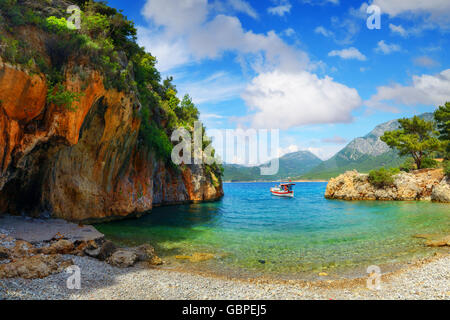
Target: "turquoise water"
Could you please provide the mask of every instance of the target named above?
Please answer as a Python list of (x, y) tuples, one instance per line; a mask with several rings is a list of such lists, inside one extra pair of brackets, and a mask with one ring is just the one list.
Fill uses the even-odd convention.
[[(437, 236), (450, 233), (450, 206), (446, 204), (423, 202), (358, 201), (352, 202), (324, 199), (326, 183), (298, 183), (295, 187), (295, 198), (283, 198), (272, 196), (268, 190), (274, 183), (224, 183), (225, 198), (218, 202), (155, 208), (152, 213), (138, 219), (120, 221), (97, 225), (98, 229), (112, 239), (123, 244), (134, 245), (147, 242), (155, 246), (158, 253), (169, 265), (217, 273), (249, 275), (296, 275), (323, 271), (330, 273), (376, 264), (380, 265), (405, 261), (432, 254), (434, 249), (424, 247), (424, 240), (411, 237), (416, 234), (433, 234)], [(190, 255), (195, 252), (214, 253), (215, 259), (197, 263), (176, 259), (175, 255)]]

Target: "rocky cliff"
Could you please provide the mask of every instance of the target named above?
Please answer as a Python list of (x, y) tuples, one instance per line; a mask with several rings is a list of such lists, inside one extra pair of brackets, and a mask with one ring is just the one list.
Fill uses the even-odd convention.
[[(154, 117), (162, 110), (155, 107), (148, 120), (137, 116), (143, 106), (137, 91), (105, 87), (105, 74), (98, 70), (87, 55), (69, 56), (62, 69), (62, 80), (65, 90), (79, 96), (76, 108), (64, 108), (48, 100), (48, 74), (36, 71), (36, 67), (29, 67), (0, 58), (0, 213), (39, 215), (48, 215), (74, 221), (101, 220), (140, 214), (150, 210), (155, 205), (160, 205), (219, 199), (223, 194), (220, 174), (200, 165), (190, 165), (176, 166), (157, 156), (155, 151), (142, 143), (139, 134), (143, 121), (154, 121), (165, 130), (163, 121)], [(55, 64), (49, 48), (50, 34), (34, 26), (24, 25), (15, 29), (15, 35), (3, 30), (6, 37), (19, 37), (28, 43), (47, 64)], [(129, 65), (126, 57), (121, 60)]]
[(356, 200), (430, 200), (440, 202), (450, 202), (450, 180), (444, 176), (442, 169), (422, 169), (410, 173), (402, 172), (394, 176), (394, 181), (392, 186), (380, 188), (373, 186), (369, 181), (368, 174), (362, 174), (355, 171), (349, 171), (330, 180), (326, 188), (325, 197), (329, 199)]

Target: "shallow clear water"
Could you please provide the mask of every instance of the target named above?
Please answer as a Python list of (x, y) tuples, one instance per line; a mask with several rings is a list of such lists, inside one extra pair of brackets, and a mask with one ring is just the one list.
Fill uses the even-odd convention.
[[(97, 225), (98, 229), (112, 239), (127, 245), (134, 245), (147, 242), (155, 246), (159, 255), (171, 265), (181, 265), (186, 268), (212, 271), (218, 273), (249, 275), (292, 275), (323, 271), (330, 273), (377, 264), (381, 265), (409, 260), (415, 257), (422, 257), (433, 253), (432, 249), (424, 247), (424, 240), (411, 237), (419, 233), (442, 235), (450, 231), (450, 205), (426, 202), (360, 201), (353, 202), (324, 199), (326, 183), (298, 183), (295, 187), (295, 198), (281, 198), (270, 195), (269, 189), (274, 183), (225, 183), (224, 187), (225, 197), (218, 202), (155, 208), (150, 214), (138, 219), (120, 221)], [(194, 263), (175, 259), (174, 255), (188, 255), (195, 252), (215, 253), (217, 258), (209, 261)]]

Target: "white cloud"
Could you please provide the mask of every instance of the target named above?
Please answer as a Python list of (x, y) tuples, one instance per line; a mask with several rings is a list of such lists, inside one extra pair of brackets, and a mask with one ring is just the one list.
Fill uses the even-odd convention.
[(300, 149), (298, 145), (296, 145), (292, 144), (284, 148), (278, 148), (278, 157), (282, 157), (283, 155), (295, 152), (300, 151)]
[(283, 33), (285, 35), (289, 37), (291, 37), (295, 35), (296, 34), (295, 30), (291, 28), (288, 28), (284, 30)]
[(394, 33), (398, 34), (403, 37), (407, 37), (408, 36), (408, 32), (400, 25), (398, 25), (398, 26), (391, 23), (390, 22), (389, 27), (392, 33)]
[[(142, 11), (143, 15), (155, 26), (150, 29), (140, 27), (139, 43), (144, 46), (158, 58), (158, 66), (165, 71), (183, 64), (207, 58), (214, 59), (220, 58), (225, 51), (232, 51), (238, 54), (252, 55), (257, 57), (251, 67), (258, 72), (276, 67), (288, 69), (303, 69), (311, 67), (307, 54), (285, 43), (273, 30), (264, 34), (245, 31), (237, 17), (220, 14), (213, 16), (208, 20), (212, 13), (209, 8), (206, 0), (167, 1), (163, 0), (148, 0)], [(163, 17), (159, 15), (167, 13), (171, 17)]]
[(342, 58), (343, 59), (356, 59), (362, 61), (367, 60), (366, 56), (361, 53), (357, 48), (351, 47), (350, 48), (339, 50), (334, 50), (330, 52), (329, 52), (328, 56), (338, 56)]
[(177, 33), (181, 32), (184, 33), (188, 30), (195, 28), (200, 25), (206, 20), (208, 12), (208, 4), (207, 0), (168, 1), (156, 0), (147, 0), (141, 12), (143, 16), (158, 26), (165, 26), (170, 33)]
[(439, 64), (438, 63), (438, 62), (426, 56), (420, 56), (422, 57), (418, 57), (413, 60), (414, 64), (419, 66), (426, 67), (433, 67)]
[(377, 43), (377, 47), (375, 48), (375, 52), (386, 54), (386, 55), (392, 53), (392, 52), (396, 52), (401, 50), (401, 48), (399, 45), (395, 44), (389, 44), (387, 43), (383, 40), (382, 40)]
[(366, 105), (373, 108), (385, 108), (388, 101), (409, 106), (421, 105), (419, 104), (437, 106), (449, 100), (450, 96), (450, 68), (435, 75), (428, 75), (424, 74), (419, 76), (415, 75), (412, 78), (412, 83), (408, 86), (404, 86), (396, 83), (388, 86), (382, 86), (377, 88), (377, 93), (371, 97), (368, 101), (364, 101)]
[[(265, 33), (257, 33), (245, 30), (238, 17), (222, 14), (216, 14), (217, 10), (205, 0), (193, 0), (177, 1), (155, 0), (148, 0), (142, 12), (149, 22), (149, 28), (139, 27), (139, 43), (144, 46), (158, 58), (158, 67), (165, 71), (187, 64), (199, 62), (205, 59), (220, 59), (225, 52), (233, 52), (236, 56), (235, 61), (241, 64), (244, 74), (249, 66), (256, 75), (247, 87), (241, 78), (234, 77), (226, 73), (215, 74), (204, 80), (177, 83), (180, 94), (188, 92), (196, 103), (225, 101), (236, 97), (246, 88), (241, 96), (253, 112), (250, 116), (236, 119), (237, 122), (249, 122), (258, 127), (286, 128), (313, 123), (325, 123), (348, 122), (352, 120), (351, 112), (361, 104), (361, 100), (356, 90), (334, 81), (329, 77), (319, 78), (310, 72), (320, 67), (323, 63), (310, 61), (308, 56), (304, 51), (289, 45), (272, 30)], [(169, 17), (160, 17), (166, 13)]]
[(450, 2), (446, 0), (429, 0), (425, 1), (421, 0), (374, 0), (372, 4), (379, 6), (383, 13), (387, 13), (391, 16), (396, 16), (407, 13), (411, 13), (418, 14), (422, 13), (441, 14), (450, 13)]
[(241, 0), (228, 0), (228, 2), (232, 9), (236, 10), (235, 11), (244, 13), (248, 15), (253, 18), (257, 19), (258, 17), (258, 15), (256, 11), (248, 2)]
[(330, 37), (334, 36), (334, 34), (333, 32), (328, 30), (324, 27), (323, 26), (319, 26), (315, 28), (314, 32), (318, 34), (320, 34), (326, 37)]
[(164, 72), (185, 64), (191, 62), (192, 58), (190, 52), (182, 38), (171, 41), (166, 41), (162, 35), (155, 33), (150, 29), (137, 26), (138, 36), (138, 41), (139, 45), (145, 47), (153, 56), (157, 57), (159, 71)]
[(387, 14), (392, 17), (400, 16), (404, 18), (416, 19), (419, 16), (424, 16), (427, 23), (437, 24), (446, 29), (450, 27), (450, 1), (446, 0), (426, 0), (428, 1), (420, 0), (374, 0), (372, 4), (379, 6), (382, 12)]
[(356, 90), (336, 82), (331, 78), (327, 76), (321, 79), (315, 75), (305, 71), (297, 72), (292, 72), (272, 71), (274, 72), (263, 73), (253, 79), (246, 89), (242, 96), (247, 105), (256, 112), (251, 116), (252, 126), (260, 128), (275, 128), (286, 129), (307, 124), (352, 122), (351, 112), (360, 106), (361, 100)]
[(269, 13), (273, 15), (283, 16), (287, 13), (289, 13), (292, 7), (292, 5), (286, 0), (280, 0), (278, 5), (271, 7), (270, 7), (267, 9), (268, 13)]

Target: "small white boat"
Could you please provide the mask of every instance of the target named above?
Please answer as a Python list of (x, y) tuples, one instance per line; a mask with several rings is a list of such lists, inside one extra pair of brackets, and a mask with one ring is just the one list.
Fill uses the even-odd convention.
[(283, 197), (294, 197), (294, 191), (292, 190), (292, 186), (296, 185), (293, 183), (283, 183), (270, 189), (272, 195)]

